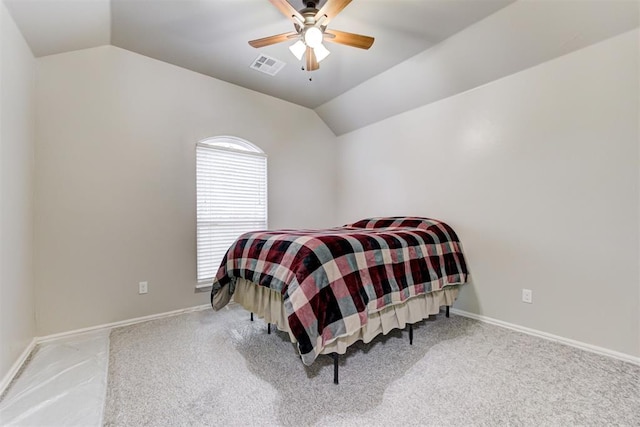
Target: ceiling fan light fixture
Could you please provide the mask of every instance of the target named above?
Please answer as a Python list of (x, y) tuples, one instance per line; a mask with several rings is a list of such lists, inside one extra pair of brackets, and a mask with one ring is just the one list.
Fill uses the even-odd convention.
[(315, 48), (322, 44), (323, 37), (323, 33), (319, 28), (314, 26), (309, 26), (304, 32), (303, 36), (304, 42), (308, 47)]
[(320, 44), (314, 48), (314, 52), (318, 63), (320, 62), (327, 57), (330, 53), (330, 51), (322, 44)]
[(306, 50), (306, 46), (302, 40), (298, 40), (297, 42), (290, 46), (289, 47), (290, 50), (298, 60), (302, 60), (302, 58)]
[[(313, 71), (319, 69), (319, 63), (331, 53), (323, 44), (326, 35), (329, 42), (366, 50), (370, 48), (374, 41), (373, 37), (331, 29), (327, 30), (328, 24), (353, 0), (301, 0), (307, 7), (298, 11), (290, 4), (290, 0), (269, 0), (283, 15), (293, 23), (294, 31), (278, 34), (249, 41), (249, 45), (255, 48), (260, 48), (283, 42), (297, 40), (289, 48), (298, 61), (306, 57), (306, 70)], [(322, 7), (318, 11), (318, 4), (323, 3)]]

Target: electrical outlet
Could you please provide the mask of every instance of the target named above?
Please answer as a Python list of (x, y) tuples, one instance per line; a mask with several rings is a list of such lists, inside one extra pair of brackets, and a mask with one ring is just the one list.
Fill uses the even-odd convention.
[(532, 302), (532, 290), (526, 289), (522, 289), (522, 302), (529, 303), (531, 304)]
[(146, 294), (148, 291), (148, 282), (144, 281), (145, 282), (139, 282), (139, 294)]

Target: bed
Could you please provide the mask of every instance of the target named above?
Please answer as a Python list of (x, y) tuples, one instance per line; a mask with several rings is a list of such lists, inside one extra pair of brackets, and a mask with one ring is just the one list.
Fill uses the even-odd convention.
[(242, 234), (229, 248), (213, 281), (211, 299), (212, 307), (218, 311), (233, 298), (236, 303), (287, 333), (297, 348), (304, 364), (309, 365), (321, 354), (334, 354), (336, 372), (333, 380), (337, 383), (337, 355), (345, 353), (348, 346), (359, 340), (369, 342), (376, 336), (415, 323), (439, 312), (442, 306), (450, 307), (457, 297), (459, 286), (467, 282), (468, 272), (460, 241), (452, 228), (440, 220), (416, 217), (382, 217), (365, 219), (342, 227), (320, 230), (291, 230), (259, 231)]

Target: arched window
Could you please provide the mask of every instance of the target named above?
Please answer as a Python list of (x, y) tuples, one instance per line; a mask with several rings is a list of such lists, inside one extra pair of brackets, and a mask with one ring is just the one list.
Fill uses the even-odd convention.
[(197, 223), (197, 276), (199, 287), (210, 285), (227, 250), (237, 237), (246, 232), (267, 228), (267, 158), (265, 153), (252, 143), (235, 137), (223, 136), (206, 139), (197, 143), (196, 149)]

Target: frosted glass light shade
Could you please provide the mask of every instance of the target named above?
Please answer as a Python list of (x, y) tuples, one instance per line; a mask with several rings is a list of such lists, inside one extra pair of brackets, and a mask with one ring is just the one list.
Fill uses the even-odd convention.
[(304, 42), (308, 47), (315, 48), (322, 43), (323, 37), (322, 31), (318, 28), (313, 26), (306, 29), (304, 33)]
[(322, 43), (320, 44), (314, 48), (314, 52), (318, 63), (328, 56), (330, 52)]
[(298, 40), (297, 42), (289, 47), (290, 50), (298, 60), (301, 60), (306, 50), (306, 47), (302, 40)]

